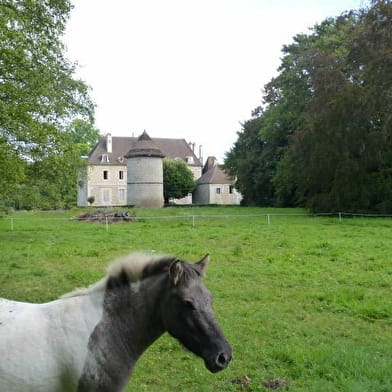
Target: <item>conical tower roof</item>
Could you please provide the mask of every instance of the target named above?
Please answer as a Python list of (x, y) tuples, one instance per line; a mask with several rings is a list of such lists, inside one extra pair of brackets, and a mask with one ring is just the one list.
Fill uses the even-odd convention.
[(139, 136), (137, 140), (125, 156), (126, 158), (139, 157), (162, 157), (163, 159), (164, 155), (161, 151), (155, 144), (145, 130), (140, 136)]

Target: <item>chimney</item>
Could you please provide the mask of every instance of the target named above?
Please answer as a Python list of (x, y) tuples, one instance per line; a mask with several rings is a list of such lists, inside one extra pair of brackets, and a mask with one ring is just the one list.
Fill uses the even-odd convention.
[(199, 159), (202, 165), (203, 165), (203, 161), (202, 150), (203, 146), (201, 145), (199, 145)]
[(106, 136), (106, 147), (107, 153), (112, 153), (112, 137), (110, 133), (109, 132)]

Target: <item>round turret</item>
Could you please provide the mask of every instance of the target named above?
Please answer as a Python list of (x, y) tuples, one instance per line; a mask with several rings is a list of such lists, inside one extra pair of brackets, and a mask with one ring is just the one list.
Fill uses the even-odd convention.
[(127, 203), (136, 207), (160, 208), (164, 206), (163, 187), (163, 154), (150, 138), (145, 130), (139, 137), (135, 143), (125, 156), (127, 159)]

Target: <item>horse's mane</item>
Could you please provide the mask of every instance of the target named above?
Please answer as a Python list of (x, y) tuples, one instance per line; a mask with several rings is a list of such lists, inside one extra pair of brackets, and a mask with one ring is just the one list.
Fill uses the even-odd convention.
[(108, 278), (112, 277), (116, 278), (121, 276), (124, 272), (130, 282), (136, 282), (148, 277), (156, 274), (168, 268), (171, 263), (176, 258), (172, 256), (141, 253), (133, 253), (128, 255), (118, 258), (110, 264), (107, 269), (107, 276), (95, 283), (85, 288), (80, 288), (75, 290), (60, 297), (61, 298), (67, 298), (85, 295), (98, 291), (101, 291), (105, 289)]

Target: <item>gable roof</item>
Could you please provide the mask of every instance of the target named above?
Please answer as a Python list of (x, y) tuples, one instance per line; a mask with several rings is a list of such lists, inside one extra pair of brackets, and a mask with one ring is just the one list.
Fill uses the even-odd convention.
[[(125, 157), (135, 144), (138, 138), (132, 137), (112, 137), (112, 153), (107, 153), (106, 142), (107, 136), (103, 136), (89, 154), (88, 159), (88, 163), (97, 165), (101, 164), (110, 165), (126, 165), (126, 159)], [(196, 156), (188, 144), (185, 139), (157, 138), (150, 138), (156, 147), (160, 150), (164, 156), (172, 159), (177, 158), (187, 161), (187, 157), (191, 157), (194, 163), (188, 162), (188, 166), (202, 166), (199, 159)], [(102, 162), (102, 155), (106, 155), (108, 156), (109, 162), (105, 163)]]
[(224, 170), (217, 165), (216, 165), (207, 171), (197, 180), (197, 184), (229, 184), (231, 185), (235, 183), (234, 179), (224, 172)]

